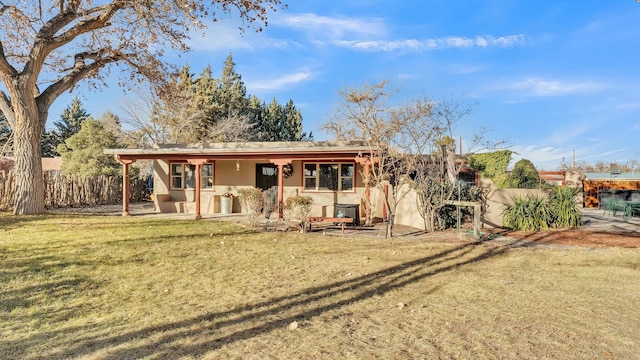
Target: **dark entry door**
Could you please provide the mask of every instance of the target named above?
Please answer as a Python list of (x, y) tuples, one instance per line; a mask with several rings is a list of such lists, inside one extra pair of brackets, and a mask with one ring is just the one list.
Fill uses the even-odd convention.
[(256, 187), (264, 190), (268, 190), (273, 187), (278, 185), (278, 178), (277, 174), (278, 170), (277, 166), (272, 164), (256, 164)]

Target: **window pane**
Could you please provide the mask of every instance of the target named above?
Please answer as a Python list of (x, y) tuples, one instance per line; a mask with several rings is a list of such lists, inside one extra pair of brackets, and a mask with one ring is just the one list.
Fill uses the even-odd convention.
[(316, 190), (316, 178), (310, 177), (312, 178), (305, 178), (305, 189), (308, 190)]
[(353, 190), (353, 178), (342, 178), (342, 184), (341, 190), (344, 191)]
[(316, 164), (312, 163), (306, 163), (304, 167), (304, 176), (316, 176)]
[(341, 164), (341, 176), (345, 177), (353, 177), (354, 173), (354, 168), (353, 164)]
[(213, 174), (213, 168), (212, 164), (203, 164), (201, 168), (201, 175), (206, 177), (207, 176), (212, 176)]
[(181, 175), (182, 173), (182, 164), (172, 164), (171, 167), (171, 171), (173, 176)]
[(319, 189), (338, 190), (338, 164), (320, 164)]
[(182, 187), (182, 178), (179, 176), (172, 176), (172, 183), (171, 187), (174, 189), (181, 189)]
[(212, 189), (213, 187), (213, 178), (211, 177), (203, 177), (201, 180), (201, 189)]
[(195, 187), (195, 175), (194, 177), (195, 171), (195, 165), (188, 164), (184, 166), (185, 174), (185, 188), (190, 189), (196, 188)]

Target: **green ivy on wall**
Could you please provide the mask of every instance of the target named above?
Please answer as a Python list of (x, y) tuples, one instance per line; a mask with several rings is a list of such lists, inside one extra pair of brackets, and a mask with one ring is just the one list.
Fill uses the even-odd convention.
[(469, 155), (468, 158), (469, 164), (473, 170), (480, 173), (484, 177), (492, 180), (498, 188), (505, 188), (509, 186), (509, 179), (507, 173), (507, 168), (511, 160), (513, 151), (509, 150), (500, 150), (492, 152), (473, 154)]

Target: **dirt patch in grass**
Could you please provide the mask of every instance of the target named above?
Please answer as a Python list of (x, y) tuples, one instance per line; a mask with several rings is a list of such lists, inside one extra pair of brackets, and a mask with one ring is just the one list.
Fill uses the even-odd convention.
[(621, 233), (601, 231), (575, 230), (556, 230), (529, 232), (517, 231), (512, 231), (501, 229), (495, 229), (480, 233), (482, 236), (479, 242), (473, 239), (471, 230), (466, 230), (462, 235), (458, 235), (455, 231), (446, 231), (430, 233), (420, 233), (420, 237), (432, 242), (440, 242), (456, 244), (465, 243), (472, 243), (476, 242), (490, 244), (494, 243), (498, 245), (502, 244), (506, 241), (511, 241), (521, 246), (572, 246), (592, 248), (640, 248), (640, 233)]
[(604, 232), (599, 232), (579, 230), (557, 230), (555, 231), (542, 231), (530, 233), (524, 232), (502, 232), (501, 235), (516, 239), (528, 241), (540, 244), (566, 245), (577, 246), (603, 248), (617, 247), (624, 248), (640, 248), (640, 234)]

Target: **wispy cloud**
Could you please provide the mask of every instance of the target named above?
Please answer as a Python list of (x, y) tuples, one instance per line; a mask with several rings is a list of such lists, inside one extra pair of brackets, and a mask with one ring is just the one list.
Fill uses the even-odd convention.
[(306, 71), (301, 71), (276, 77), (257, 80), (258, 81), (248, 81), (246, 84), (248, 90), (255, 91), (263, 91), (267, 90), (270, 91), (277, 90), (311, 80), (313, 76), (311, 71), (304, 70)]
[(455, 64), (451, 66), (452, 70), (453, 73), (458, 74), (466, 75), (475, 73), (480, 71), (484, 69), (486, 67), (482, 66), (480, 66)]
[(585, 161), (589, 159), (596, 159), (619, 153), (628, 151), (630, 149), (624, 148), (619, 148), (621, 149), (611, 150), (612, 151), (599, 152), (595, 154), (586, 155), (581, 157), (576, 160), (578, 161)]
[(318, 37), (323, 37), (338, 38), (346, 36), (351, 37), (355, 35), (361, 36), (372, 35), (379, 36), (386, 33), (386, 27), (381, 18), (367, 18), (335, 17), (321, 16), (310, 13), (304, 13), (302, 14), (295, 14), (282, 16), (274, 19), (273, 24), (280, 26), (293, 28), (306, 31), (313, 34)]
[(512, 82), (501, 87), (508, 90), (517, 90), (522, 91), (531, 96), (536, 96), (540, 97), (549, 96), (560, 96), (581, 93), (589, 93), (596, 92), (605, 88), (605, 84), (592, 81), (571, 81), (549, 80), (538, 78), (528, 78), (523, 80)]
[(187, 45), (193, 50), (202, 51), (218, 51), (222, 50), (227, 51), (242, 49), (249, 50), (272, 48), (282, 49), (286, 48), (299, 46), (297, 42), (287, 39), (276, 39), (267, 37), (264, 33), (256, 33), (248, 31), (243, 34), (238, 28), (230, 25), (217, 24), (201, 32), (197, 32), (190, 34), (191, 38), (187, 41)]
[(472, 38), (455, 36), (439, 38), (395, 40), (373, 40), (369, 41), (357, 40), (335, 40), (330, 43), (335, 46), (363, 51), (379, 52), (402, 51), (424, 51), (457, 48), (478, 48), (523, 46), (527, 40), (523, 34), (494, 37), (489, 35), (479, 36)]

